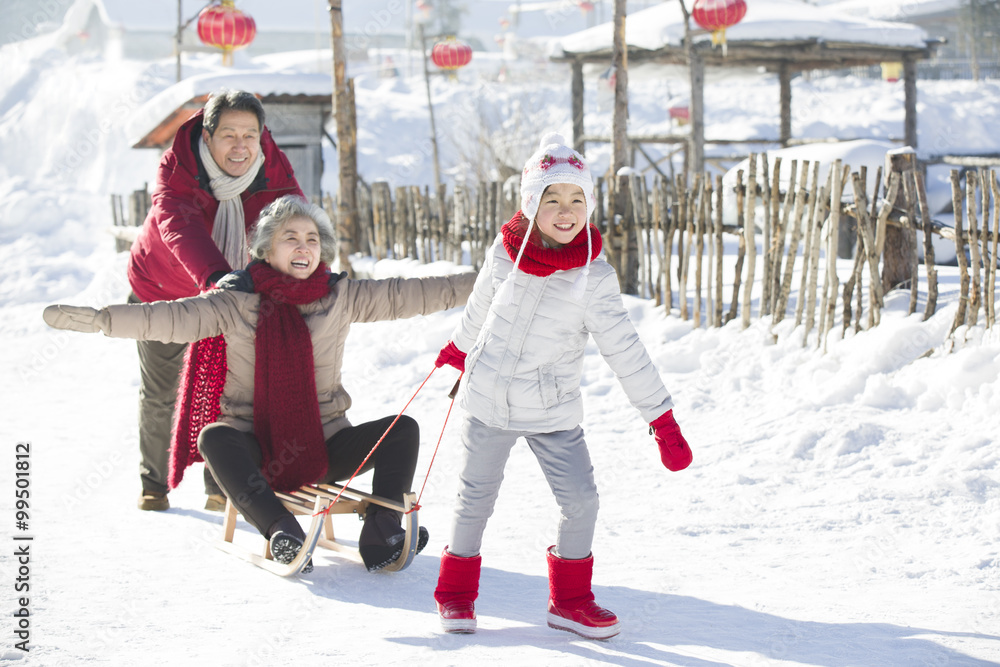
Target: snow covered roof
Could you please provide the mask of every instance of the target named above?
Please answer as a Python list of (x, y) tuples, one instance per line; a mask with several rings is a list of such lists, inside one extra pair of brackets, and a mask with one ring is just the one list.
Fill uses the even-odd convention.
[(140, 107), (131, 117), (126, 129), (126, 135), (132, 147), (151, 147), (163, 145), (163, 137), (172, 138), (178, 127), (202, 106), (209, 95), (222, 89), (243, 90), (254, 93), (265, 100), (279, 98), (299, 99), (312, 98), (317, 102), (329, 100), (332, 94), (332, 82), (329, 74), (247, 71), (238, 71), (206, 74), (184, 79), (157, 94)]
[[(725, 31), (730, 54), (742, 45), (793, 46), (804, 43), (819, 44), (828, 49), (837, 48), (839, 57), (850, 57), (849, 49), (870, 48), (908, 50), (923, 50), (928, 48), (927, 34), (922, 28), (910, 24), (873, 20), (791, 0), (755, 0), (747, 4), (747, 13), (741, 22)], [(685, 24), (679, 3), (669, 2), (629, 15), (626, 20), (626, 39), (630, 52), (662, 52), (681, 49)], [(613, 23), (605, 23), (563, 38), (559, 43), (564, 56), (594, 56), (610, 53), (613, 45)], [(711, 35), (692, 22), (695, 44), (710, 42)], [(773, 52), (771, 60), (781, 59), (779, 54)], [(767, 59), (767, 54), (759, 53), (758, 59)]]
[(876, 4), (868, 0), (841, 0), (826, 5), (829, 9), (847, 14), (868, 17), (874, 19), (892, 21), (906, 21), (932, 17), (950, 13), (959, 9), (962, 0), (882, 0)]

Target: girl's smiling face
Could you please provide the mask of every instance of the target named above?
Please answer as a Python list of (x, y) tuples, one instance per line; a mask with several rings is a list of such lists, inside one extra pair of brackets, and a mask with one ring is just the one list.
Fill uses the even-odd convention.
[(308, 278), (316, 269), (320, 263), (321, 249), (320, 235), (315, 222), (308, 217), (296, 216), (285, 222), (275, 234), (271, 247), (265, 259), (275, 270), (298, 279)]
[(559, 247), (573, 240), (587, 223), (587, 206), (585, 194), (580, 186), (567, 183), (557, 183), (548, 186), (543, 192), (535, 220), (543, 240), (551, 247)]

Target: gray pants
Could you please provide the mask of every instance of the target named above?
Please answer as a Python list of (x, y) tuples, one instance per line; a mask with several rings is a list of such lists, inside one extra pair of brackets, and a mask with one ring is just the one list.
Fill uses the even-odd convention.
[(592, 464), (581, 427), (550, 433), (536, 433), (502, 430), (489, 427), (472, 416), (466, 416), (463, 426), (464, 459), (460, 479), (455, 518), (448, 550), (456, 556), (471, 557), (479, 554), (486, 524), (493, 511), (503, 477), (503, 471), (511, 449), (519, 437), (523, 437), (538, 461), (562, 513), (559, 525), (556, 545), (559, 556), (568, 559), (588, 558), (591, 551), (599, 503)]
[[(172, 425), (180, 375), (187, 345), (154, 341), (137, 341), (140, 370), (139, 405), (138, 416), (141, 484), (144, 491), (167, 492)], [(206, 494), (222, 494), (206, 466), (204, 473)], [(132, 293), (128, 298), (129, 303), (141, 303)]]

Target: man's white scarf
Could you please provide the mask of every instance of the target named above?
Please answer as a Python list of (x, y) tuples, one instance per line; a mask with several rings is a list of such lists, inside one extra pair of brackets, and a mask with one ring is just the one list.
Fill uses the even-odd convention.
[(263, 152), (259, 150), (254, 163), (246, 173), (239, 177), (230, 176), (216, 163), (203, 137), (199, 141), (199, 154), (208, 174), (213, 195), (219, 202), (213, 225), (212, 238), (233, 270), (245, 268), (248, 263), (248, 253), (244, 210), (240, 195), (251, 185), (264, 161)]

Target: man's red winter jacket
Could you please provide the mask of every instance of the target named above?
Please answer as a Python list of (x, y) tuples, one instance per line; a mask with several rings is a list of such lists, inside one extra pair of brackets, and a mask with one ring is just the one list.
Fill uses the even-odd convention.
[[(152, 193), (152, 206), (132, 247), (127, 272), (132, 291), (143, 301), (171, 300), (200, 294), (213, 272), (232, 270), (210, 235), (219, 203), (212, 194), (207, 173), (198, 156), (198, 141), (201, 135), (203, 111), (199, 111), (179, 128), (171, 148), (164, 153), (159, 165), (156, 184)], [(260, 141), (264, 164), (250, 187), (241, 194), (247, 230), (251, 228), (262, 209), (281, 196), (302, 193), (287, 159), (264, 127)]]

